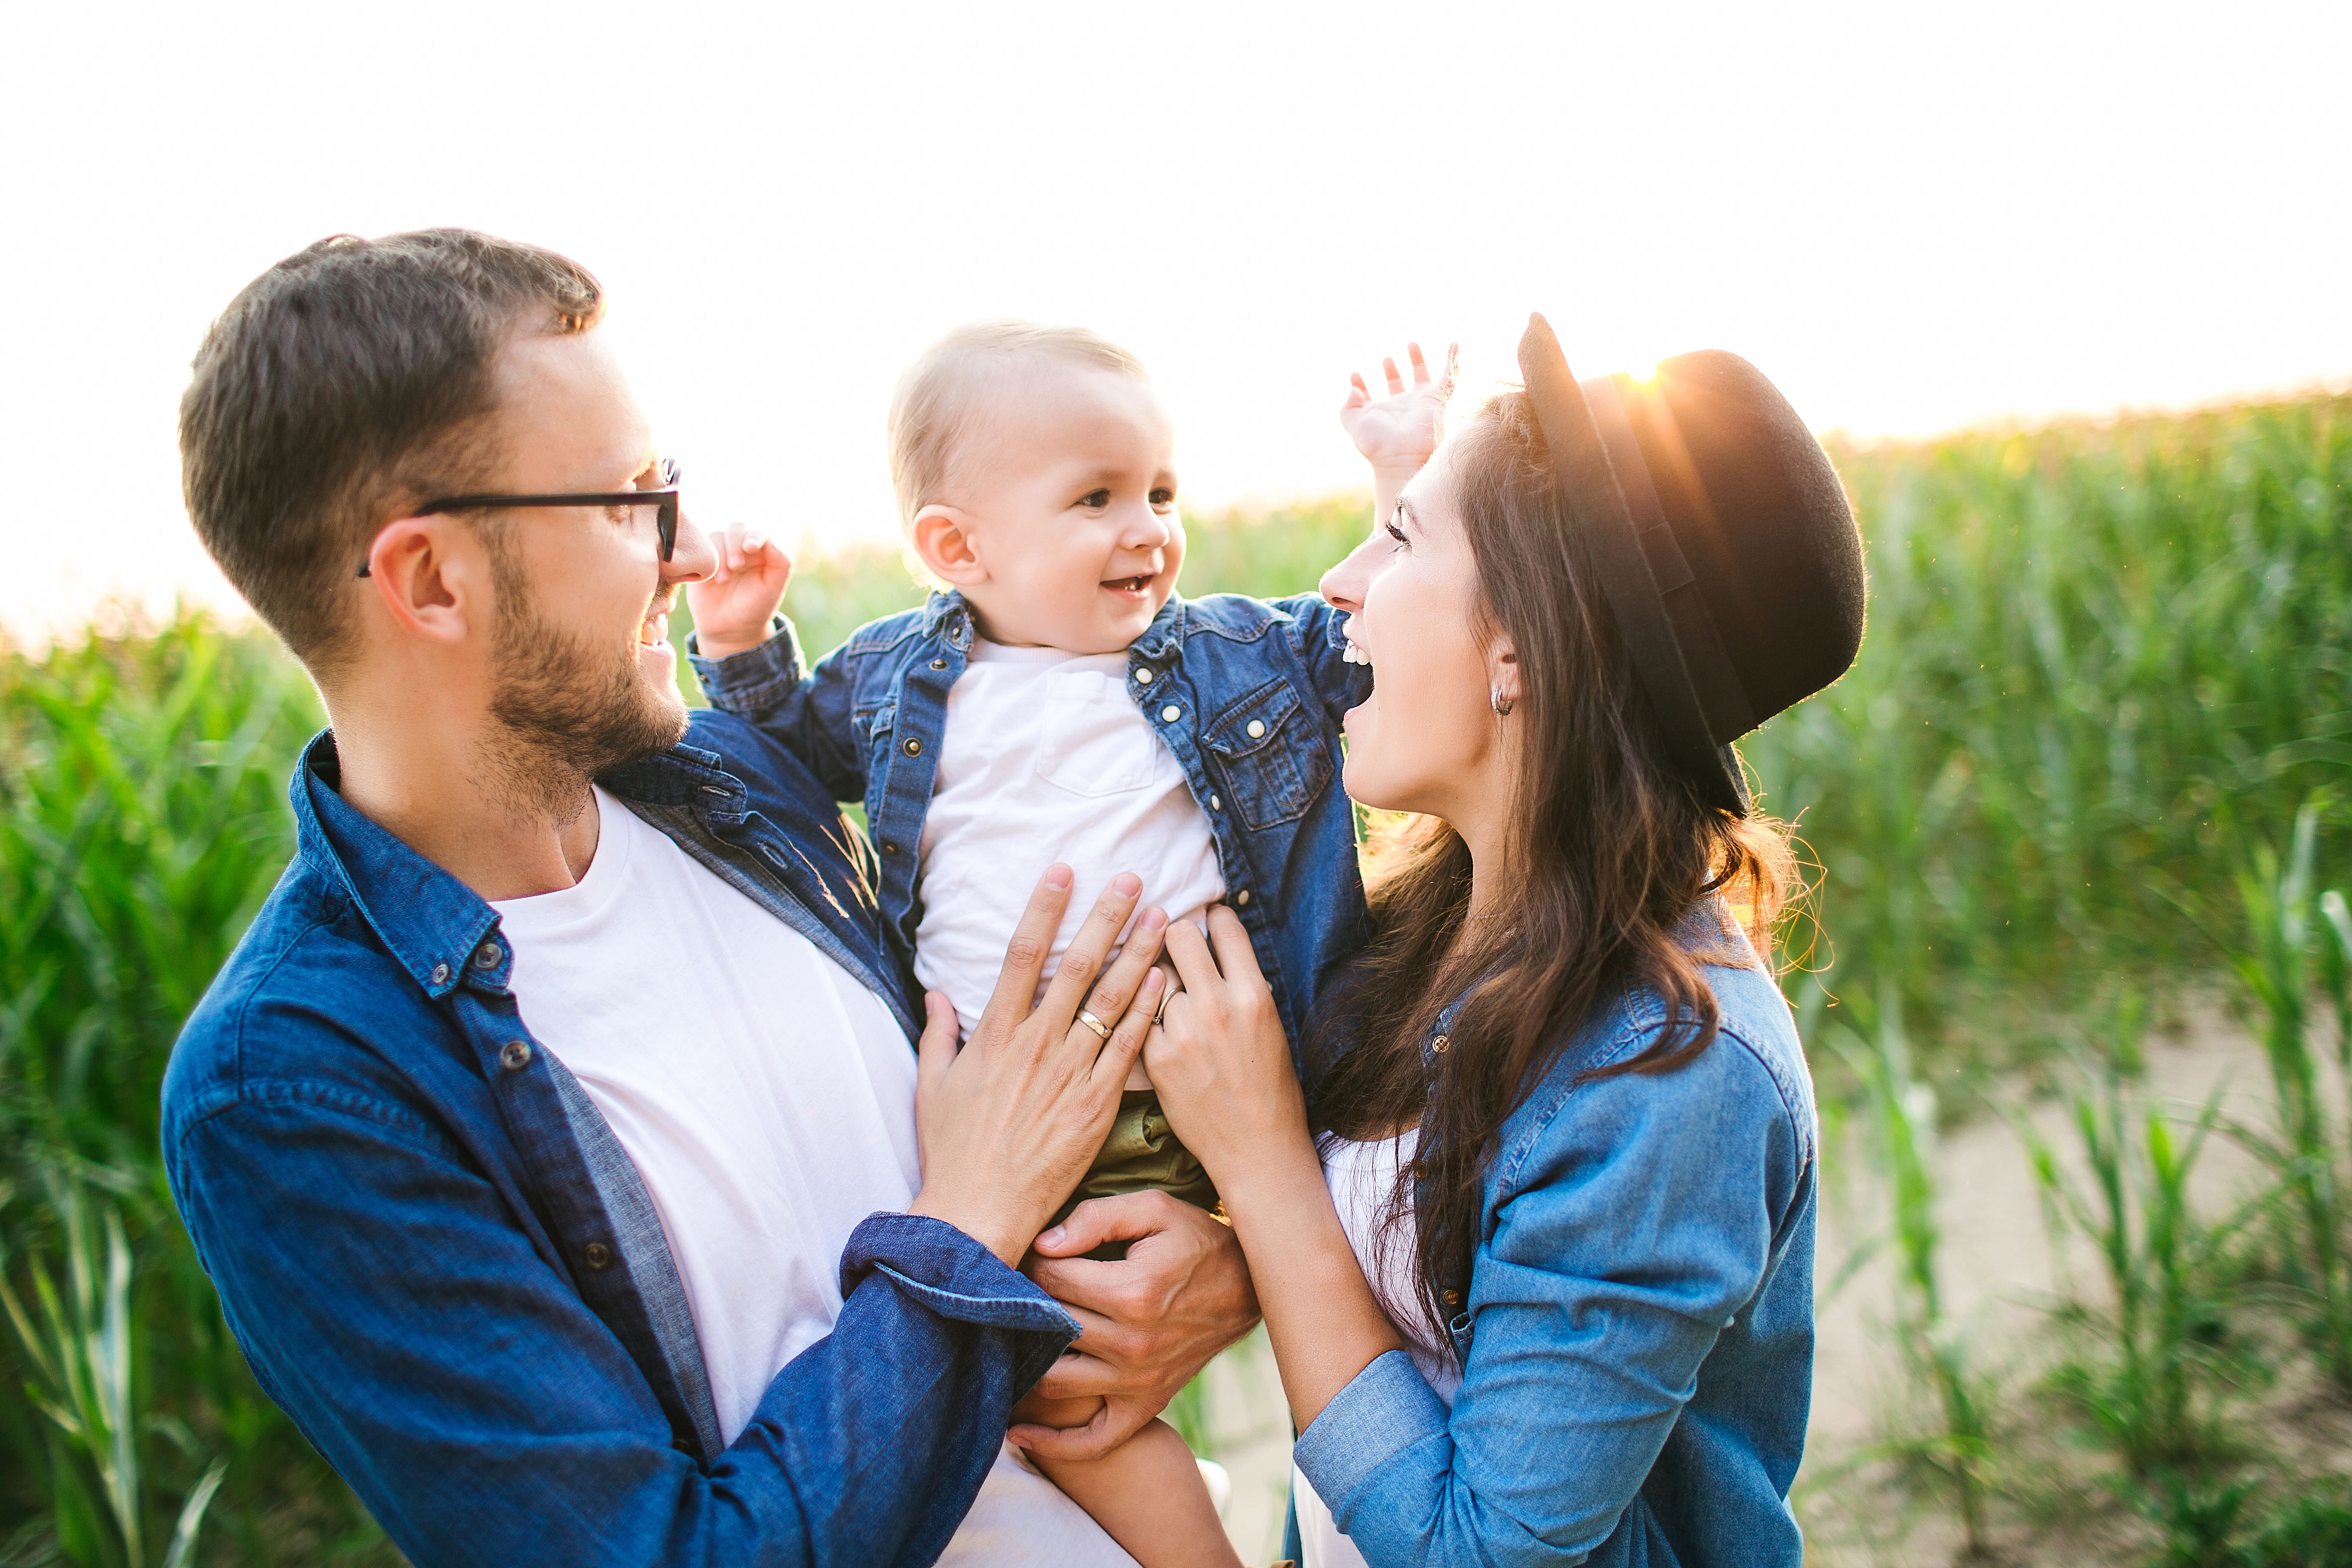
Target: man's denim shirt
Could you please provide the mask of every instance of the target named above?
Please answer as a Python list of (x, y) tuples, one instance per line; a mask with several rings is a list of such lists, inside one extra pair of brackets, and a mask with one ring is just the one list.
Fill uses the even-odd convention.
[[(1646, 990), (1622, 997), (1580, 1030), (1504, 1126), (1484, 1177), (1482, 1228), (1461, 1310), (1449, 1325), (1465, 1378), (1449, 1410), (1402, 1351), (1377, 1357), (1333, 1398), (1297, 1441), (1295, 1460), (1371, 1567), (1586, 1563), (1614, 1568), (1733, 1563), (1799, 1568), (1805, 1552), (1788, 1495), (1801, 1457), (1811, 1398), (1818, 1128), (1810, 1074), (1780, 989), (1752, 961), (1705, 968), (1721, 1010), (1717, 1037), (1689, 1064), (1669, 1072), (1590, 1076), (1647, 1047), (1666, 1022), (1663, 1002)], [(1711, 900), (1690, 921), (1717, 955), (1739, 942)]]
[[(1190, 601), (1174, 595), (1128, 651), (1129, 691), (1181, 764), (1192, 794), (1212, 826), (1227, 904), (1243, 921), (1296, 1051), (1318, 994), (1370, 935), (1350, 804), (1339, 786), (1341, 716), (1370, 692), (1370, 671), (1342, 659), (1341, 614), (1314, 594), (1273, 602), (1223, 594)], [(933, 789), (950, 689), (965, 668), (977, 629), (961, 594), (934, 594), (925, 606), (867, 624), (809, 671), (790, 623), (761, 647), (720, 660), (692, 660), (712, 703), (755, 721), (808, 763), (837, 800), (862, 800), (881, 867), (880, 906), (895, 958), (910, 967), (919, 919), (919, 847)], [(1008, 868), (1008, 875), (1042, 876), (1042, 866)]]
[[(833, 1331), (785, 1366), (735, 1442), (722, 1448), (689, 1307), (651, 1201), (608, 1124), (520, 1016), (495, 910), (341, 799), (332, 736), (310, 746), (292, 783), (298, 854), (182, 1034), (163, 1084), (163, 1152), (174, 1199), (257, 1378), (360, 1496), (410, 1560), (436, 1565), (930, 1563), (952, 1534), (998, 1452), (1011, 1407), (1078, 1331), (1066, 1311), (962, 1232), (927, 1217), (877, 1213), (852, 1234), (842, 1262), (845, 1304)], [(905, 980), (880, 934), (871, 853), (802, 764), (740, 719), (698, 713), (685, 745), (602, 781), (651, 824), (886, 997), (912, 1033)]]

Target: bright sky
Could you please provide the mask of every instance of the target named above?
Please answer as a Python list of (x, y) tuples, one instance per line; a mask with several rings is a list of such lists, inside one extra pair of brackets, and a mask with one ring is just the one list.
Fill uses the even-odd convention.
[(13, 307), (0, 407), (18, 450), (0, 626), (71, 625), (101, 595), (226, 597), (180, 510), (173, 420), (188, 360), (208, 319), (269, 262), (326, 234), (461, 224), (556, 247), (588, 264), (613, 294), (612, 327), (664, 447), (686, 462), (697, 518), (830, 542), (892, 529), (881, 425), (898, 369), (946, 327), (981, 314), (1087, 322), (1141, 353), (1177, 415), (1183, 489), (1192, 508), (1356, 484), (1357, 463), (1334, 417), (1348, 374), (1403, 343), (1461, 338), (1471, 392), (1507, 377), (1526, 311), (1547, 311), (1581, 374), (1635, 367), (1685, 347), (1725, 346), (1758, 363), (1819, 428), (1908, 435), (2008, 416), (2170, 405), (2352, 379), (2352, 226), (2342, 110), (2352, 5), (2324, 4), (1655, 5), (936, 5), (405, 4), (11, 6), (0, 162), (12, 221), (0, 280)]

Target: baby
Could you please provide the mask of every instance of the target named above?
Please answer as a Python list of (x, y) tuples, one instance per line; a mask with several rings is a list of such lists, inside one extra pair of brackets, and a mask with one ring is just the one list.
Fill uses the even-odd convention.
[[(1088, 331), (986, 321), (950, 332), (902, 376), (889, 414), (890, 459), (907, 540), (942, 591), (923, 607), (865, 626), (811, 671), (778, 611), (791, 563), (757, 536), (716, 534), (719, 570), (689, 589), (697, 669), (711, 700), (782, 737), (842, 799), (862, 799), (878, 860), (887, 934), (922, 987), (949, 995), (967, 1036), (975, 1027), (1036, 874), (1057, 858), (1073, 867), (1082, 893), (1131, 870), (1171, 920), (1200, 920), (1221, 900), (1242, 919), (1293, 1040), (1327, 983), (1368, 935), (1350, 806), (1337, 785), (1342, 716), (1370, 691), (1370, 669), (1341, 635), (1341, 617), (1314, 594), (1270, 603), (1230, 595), (1187, 601), (1173, 592), (1184, 552), (1171, 419), (1137, 359)], [(1045, 1472), (1146, 1567), (1235, 1562), (1192, 1456), (1174, 1429), (1158, 1421), (1093, 1462), (1038, 1461)], [(1139, 1063), (1103, 1151), (1069, 1203), (1155, 1188), (1211, 1210), (1217, 1198), (1200, 1164), (1173, 1136)], [(1433, 385), (1416, 347), (1411, 391), (1388, 365), (1391, 398), (1376, 404), (1359, 377), (1342, 416), (1382, 480), (1417, 468), (1435, 446), (1452, 374)], [(1086, 1425), (1101, 1402), (1031, 1397), (1016, 1418), (1058, 1427)], [(1079, 897), (1052, 948), (1049, 979), (1088, 903)]]

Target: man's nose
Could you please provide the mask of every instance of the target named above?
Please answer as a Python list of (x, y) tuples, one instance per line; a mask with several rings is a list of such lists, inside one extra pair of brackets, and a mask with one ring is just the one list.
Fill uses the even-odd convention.
[(716, 554), (708, 536), (693, 523), (689, 516), (681, 508), (671, 558), (661, 567), (661, 582), (666, 585), (702, 581), (710, 576), (716, 568)]

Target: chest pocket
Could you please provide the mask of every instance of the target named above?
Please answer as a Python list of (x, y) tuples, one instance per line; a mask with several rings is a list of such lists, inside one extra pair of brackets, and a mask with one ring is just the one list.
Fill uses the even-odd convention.
[(1077, 796), (1100, 797), (1134, 792), (1173, 782), (1174, 759), (1143, 720), (1118, 679), (1091, 671), (1065, 669), (1047, 677), (1034, 767), (1038, 776)]
[(1332, 774), (1332, 763), (1321, 736), (1315, 733), (1294, 688), (1279, 679), (1245, 695), (1215, 717), (1204, 734), (1207, 747), (1215, 755), (1244, 824), (1255, 830), (1299, 818), (1308, 810)]

